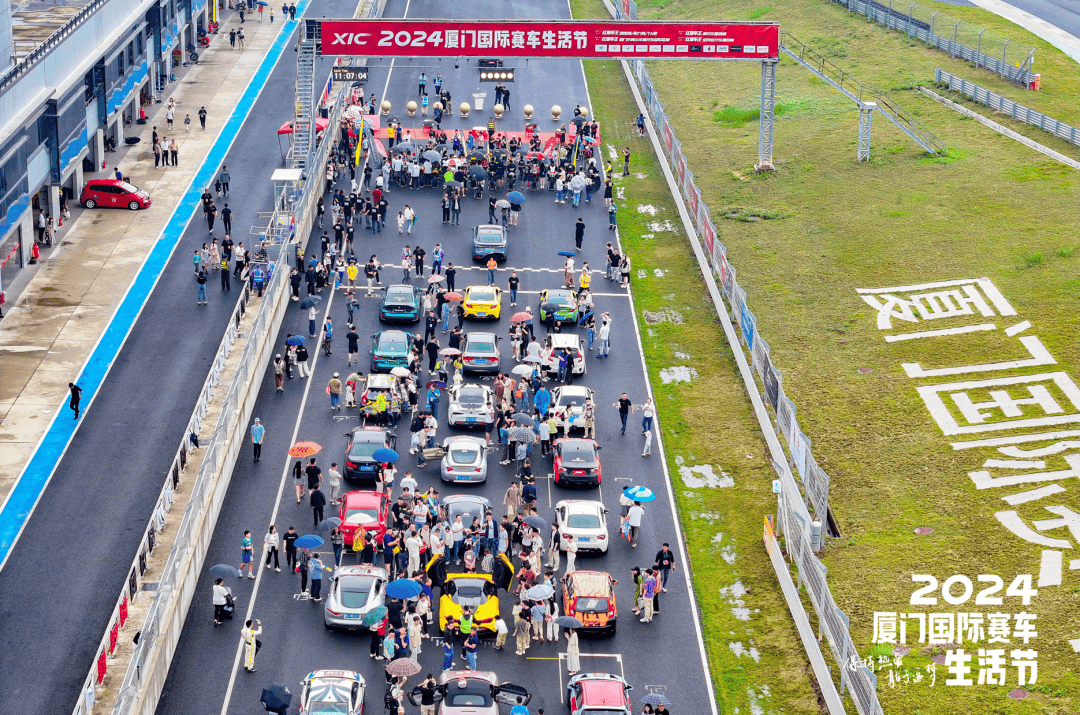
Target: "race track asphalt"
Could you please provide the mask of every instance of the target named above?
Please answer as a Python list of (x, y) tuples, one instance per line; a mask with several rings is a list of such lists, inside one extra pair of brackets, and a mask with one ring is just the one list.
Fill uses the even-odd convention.
[[(56, 715), (72, 711), (171, 462), (238, 296), (238, 283), (234, 279), (232, 292), (222, 294), (216, 274), (210, 276), (208, 306), (198, 306), (190, 254), (209, 238), (201, 214), (194, 217), (94, 401), (0, 575), (0, 711)], [(257, 212), (271, 209), (273, 201), (272, 171), (282, 165), (275, 131), (291, 114), (296, 55), (287, 49), (227, 157), (232, 179), (233, 239), (251, 245), (250, 227), (258, 223)], [(330, 12), (330, 2), (315, 0), (312, 11), (317, 16)], [(328, 61), (319, 63), (324, 77), (329, 73)], [(224, 236), (219, 220), (215, 236)]]
[[(676, 540), (660, 457), (641, 458), (640, 418), (632, 418), (627, 436), (620, 436), (615, 402), (624, 390), (637, 405), (646, 399), (646, 380), (628, 294), (602, 277), (606, 241), (612, 240), (602, 196), (576, 210), (569, 204), (554, 205), (551, 192), (530, 192), (518, 226), (510, 232), (510, 258), (496, 276), (502, 287), (513, 266), (522, 278), (518, 310), (537, 301), (536, 291), (561, 285), (559, 250), (573, 249), (573, 225), (580, 215), (588, 226), (581, 256), (597, 272), (593, 282), (598, 312), (610, 311), (613, 317), (611, 358), (601, 361), (590, 355), (586, 378), (574, 381), (596, 390), (598, 434), (605, 477), (601, 490), (567, 490), (538, 481), (540, 515), (551, 519), (553, 503), (562, 498), (602, 498), (609, 511), (612, 547), (606, 557), (579, 557), (578, 568), (608, 571), (618, 580), (619, 625), (615, 637), (582, 641), (583, 669), (625, 675), (639, 696), (651, 689), (666, 692), (673, 702), (672, 712), (707, 712), (709, 693), (681, 563), (661, 601), (662, 613), (652, 624), (638, 623), (631, 612), (630, 567), (650, 565), (662, 542)], [(202, 576), (158, 710), (159, 714), (258, 712), (260, 688), (276, 680), (295, 685), (312, 669), (335, 668), (361, 670), (369, 684), (366, 712), (382, 712), (382, 667), (369, 659), (367, 634), (339, 634), (324, 630), (321, 604), (298, 599), (299, 575), (260, 570), (256, 582), (245, 578), (229, 584), (238, 597), (237, 618), (218, 628), (212, 624), (211, 577)], [(286, 453), (293, 436), (325, 445), (319, 460), (324, 469), (343, 458), (344, 434), (359, 423), (347, 410), (331, 413), (325, 389), (332, 372), (348, 373), (343, 339), (346, 311), (341, 293), (319, 304), (330, 309), (337, 335), (331, 357), (313, 350), (314, 378), (287, 380), (285, 393), (276, 394), (270, 373), (264, 379), (255, 412), (267, 429), (262, 462), (254, 464), (247, 450), (238, 462), (206, 563), (238, 563), (242, 531), (250, 529), (258, 545), (269, 523), (309, 532), (312, 518), (309, 505), (295, 503)], [(358, 230), (355, 252), (362, 262), (373, 252), (390, 265), (383, 272), (384, 283), (400, 280), (400, 248), (420, 242), (429, 253), (436, 242), (442, 243), (449, 261), (469, 269), (458, 274), (457, 287), (486, 282), (486, 271), (468, 258), (470, 227), (487, 220), (487, 202), (466, 197), (460, 226), (443, 225), (435, 190), (394, 189), (389, 196), (391, 217), (408, 202), (419, 216), (412, 236), (398, 236), (393, 219), (380, 235)], [(554, 103), (568, 109), (589, 103), (581, 64), (576, 61), (518, 61), (510, 111), (500, 129), (522, 129), (522, 104), (533, 103), (542, 129), (556, 126), (547, 110)], [(481, 647), (477, 665), (534, 692), (531, 708), (555, 712), (565, 680), (558, 658), (564, 643), (536, 645), (521, 659), (509, 649), (497, 654), (486, 641)], [(386, 95), (398, 116), (405, 102), (416, 97), (418, 72), (441, 73), (457, 104), (476, 90), (477, 64), (444, 60), (396, 60)], [(488, 483), (474, 486), (439, 485), (436, 462), (421, 470), (408, 455), (408, 423), (398, 426), (401, 471), (412, 468), (423, 490), (434, 483), (443, 495), (476, 492), (500, 507), (512, 473), (491, 455)], [(654, 489), (660, 498), (648, 506), (639, 546), (635, 550), (617, 536), (619, 489), (637, 483)], [(230, 686), (241, 626), (257, 588), (252, 614), (265, 624), (256, 675), (241, 671)], [(484, 0), (469, 5), (469, 15), (480, 18), (568, 18), (568, 6), (554, 2), (512, 6)], [(448, 16), (447, 6), (428, 0), (390, 0), (385, 17), (419, 18)], [(376, 299), (363, 299), (356, 331), (364, 338), (378, 330)], [(281, 345), (286, 333), (306, 334), (306, 312), (291, 306), (276, 342)], [(365, 93), (381, 99), (389, 62), (373, 64)], [(428, 643), (419, 659), (425, 671), (439, 672), (441, 649)], [(444, 129), (469, 128), (487, 123), (487, 111), (464, 120), (457, 115), (444, 122)], [(504, 295), (503, 318), (494, 326), (467, 321), (466, 330), (509, 331), (508, 297)], [(437, 441), (451, 433), (445, 423), (445, 400)], [(511, 365), (509, 340), (502, 341), (503, 365)], [(361, 364), (366, 368), (368, 342), (361, 342)], [(501, 598), (503, 615), (508, 616), (512, 598)], [(317, 229), (307, 250), (318, 251)], [(494, 92), (488, 84), (488, 107)]]

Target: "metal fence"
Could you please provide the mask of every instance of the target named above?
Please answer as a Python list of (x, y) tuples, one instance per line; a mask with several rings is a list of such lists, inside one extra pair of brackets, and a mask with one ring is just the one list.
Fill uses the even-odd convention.
[[(141, 634), (130, 660), (113, 711), (114, 715), (154, 712), (156, 698), (145, 699), (146, 692), (160, 692), (188, 610), (231, 475), (231, 467), (242, 444), (258, 389), (251, 389), (265, 370), (273, 350), (267, 337), (275, 334), (288, 303), (291, 249), (287, 243), (269, 251), (277, 254), (270, 280), (247, 335), (251, 336), (242, 352), (212, 436), (205, 444), (205, 453), (167, 561), (156, 578), (158, 585), (153, 601), (139, 629)], [(146, 568), (146, 556), (152, 551), (191, 450), (189, 435), (198, 433), (236, 339), (250, 296), (250, 288), (245, 285), (187, 428), (126, 583), (94, 661), (73, 715), (88, 715), (94, 702), (95, 686), (101, 683), (107, 672), (107, 657), (114, 651), (119, 634), (127, 619), (128, 604), (138, 591), (140, 576)], [(310, 230), (322, 179), (317, 177), (298, 189), (297, 199), (274, 213), (284, 213), (292, 230), (282, 237), (289, 240)], [(329, 132), (315, 151), (316, 166), (326, 162), (333, 140)], [(343, 92), (330, 113), (331, 126), (336, 126), (342, 110)]]
[(950, 89), (964, 94), (979, 102), (1008, 115), (1017, 120), (1037, 127), (1080, 147), (1080, 130), (1042, 113), (1024, 106), (986, 89), (937, 68), (935, 72), (935, 82), (940, 85), (945, 85)]
[[(735, 268), (730, 264), (700, 190), (643, 61), (637, 60), (630, 65), (642, 95), (642, 101), (657, 130), (658, 138), (671, 165), (674, 181), (685, 200), (689, 216), (702, 240), (711, 269), (720, 280), (722, 296), (731, 308), (730, 321), (739, 325), (739, 339), (750, 359), (748, 380), (760, 379), (761, 402), (771, 407), (776, 418), (776, 434), (768, 430), (765, 435), (780, 482), (777, 518), (778, 534), (783, 537), (788, 558), (795, 562), (801, 586), (805, 587), (818, 620), (818, 639), (824, 634), (840, 672), (840, 694), (848, 689), (859, 715), (882, 715), (875, 675), (857, 660), (857, 649), (849, 633), (849, 619), (836, 605), (827, 584), (825, 567), (814, 553), (823, 546), (822, 524), (828, 513), (829, 477), (812, 455), (810, 439), (798, 428), (796, 404), (783, 393), (782, 374), (771, 362), (769, 345), (757, 330), (757, 319), (747, 305), (746, 293), (737, 283)], [(843, 712), (828, 670), (814, 641), (805, 639), (808, 655), (831, 713)], [(775, 539), (766, 528), (766, 543), (783, 588), (790, 588), (790, 573), (772, 545)], [(789, 603), (801, 635), (811, 627), (797, 598)], [(608, 5), (609, 12), (617, 18), (636, 19), (636, 14), (626, 14), (617, 6)], [(762, 406), (758, 417), (765, 429), (768, 425), (768, 414)], [(795, 480), (793, 470), (799, 473), (806, 495)]]
[(904, 0), (881, 2), (873, 0), (832, 0), (853, 12), (929, 44), (943, 51), (972, 63), (979, 68), (987, 69), (1005, 79), (1030, 87), (1036, 79), (1032, 71), (1035, 48), (1012, 40), (915, 2), (909, 3)]

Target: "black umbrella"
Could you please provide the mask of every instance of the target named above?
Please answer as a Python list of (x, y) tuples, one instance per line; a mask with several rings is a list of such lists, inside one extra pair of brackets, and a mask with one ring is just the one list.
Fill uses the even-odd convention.
[(548, 522), (543, 518), (538, 515), (533, 514), (524, 518), (524, 523), (537, 530), (541, 531), (548, 526)]
[(412, 142), (404, 142), (399, 144), (394, 148), (399, 148), (405, 151), (416, 153), (417, 149), (417, 145)]
[(564, 616), (554, 619), (554, 623), (559, 626), (566, 628), (582, 628), (582, 622), (578, 619), (571, 616)]
[(479, 160), (484, 158), (486, 155), (484, 151), (477, 149), (475, 149), (467, 155), (469, 159), (475, 159)]
[(582, 116), (577, 116), (570, 120), (574, 124), (580, 129), (580, 126), (588, 121), (586, 117)]
[(398, 144), (391, 149), (391, 153), (395, 155), (410, 153), (414, 150), (412, 147), (407, 148), (402, 144)]
[(488, 177), (488, 173), (483, 167), (477, 166), (471, 166), (468, 171), (468, 176), (473, 179), (478, 180), (483, 180)]
[(445, 181), (445, 186), (453, 188), (459, 188), (463, 186), (462, 182), (455, 180)]
[(438, 151), (430, 150), (423, 153), (423, 158), (429, 161), (436, 162), (441, 161), (442, 156)]
[(334, 517), (330, 517), (322, 520), (316, 527), (316, 532), (321, 532), (328, 533), (334, 529), (339, 528), (342, 522), (340, 518)]
[(441, 152), (448, 152), (452, 150), (452, 146), (446, 143), (442, 143), (434, 146), (434, 150)]
[(241, 572), (233, 566), (226, 564), (218, 564), (210, 567), (209, 572), (213, 575), (224, 578), (229, 577), (235, 578), (240, 576)]
[(547, 313), (554, 313), (558, 312), (562, 308), (559, 304), (552, 302), (545, 302), (541, 307), (542, 310)]
[(529, 427), (533, 426), (533, 419), (530, 415), (523, 413), (518, 413), (513, 415), (513, 420), (518, 424)]
[(303, 309), (309, 309), (315, 306), (317, 302), (321, 300), (321, 297), (316, 295), (309, 295), (301, 301), (300, 306)]
[(285, 713), (292, 703), (292, 694), (287, 685), (279, 682), (280, 683), (273, 683), (262, 690), (261, 701), (266, 711), (274, 713)]
[(434, 126), (435, 122), (431, 119), (427, 119), (422, 122), (422, 126), (427, 127), (429, 127)]

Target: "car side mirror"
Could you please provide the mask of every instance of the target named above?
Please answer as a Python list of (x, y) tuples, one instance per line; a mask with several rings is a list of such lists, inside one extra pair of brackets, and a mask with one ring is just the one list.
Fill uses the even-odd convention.
[(612, 582), (613, 585), (618, 585), (618, 581), (613, 579)]

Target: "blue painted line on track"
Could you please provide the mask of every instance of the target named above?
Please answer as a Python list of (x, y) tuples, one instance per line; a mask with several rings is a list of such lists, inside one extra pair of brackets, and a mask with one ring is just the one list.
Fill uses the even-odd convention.
[[(248, 115), (265, 86), (311, 0), (297, 2), (297, 19), (283, 23), (280, 31), (181, 199), (76, 380), (83, 390), (82, 408), (84, 417), (173, 253), (198, 207), (203, 187), (210, 186)], [(58, 405), (48, 428), (0, 509), (0, 569), (4, 564), (60, 462), (80, 422), (67, 417), (67, 399)]]

